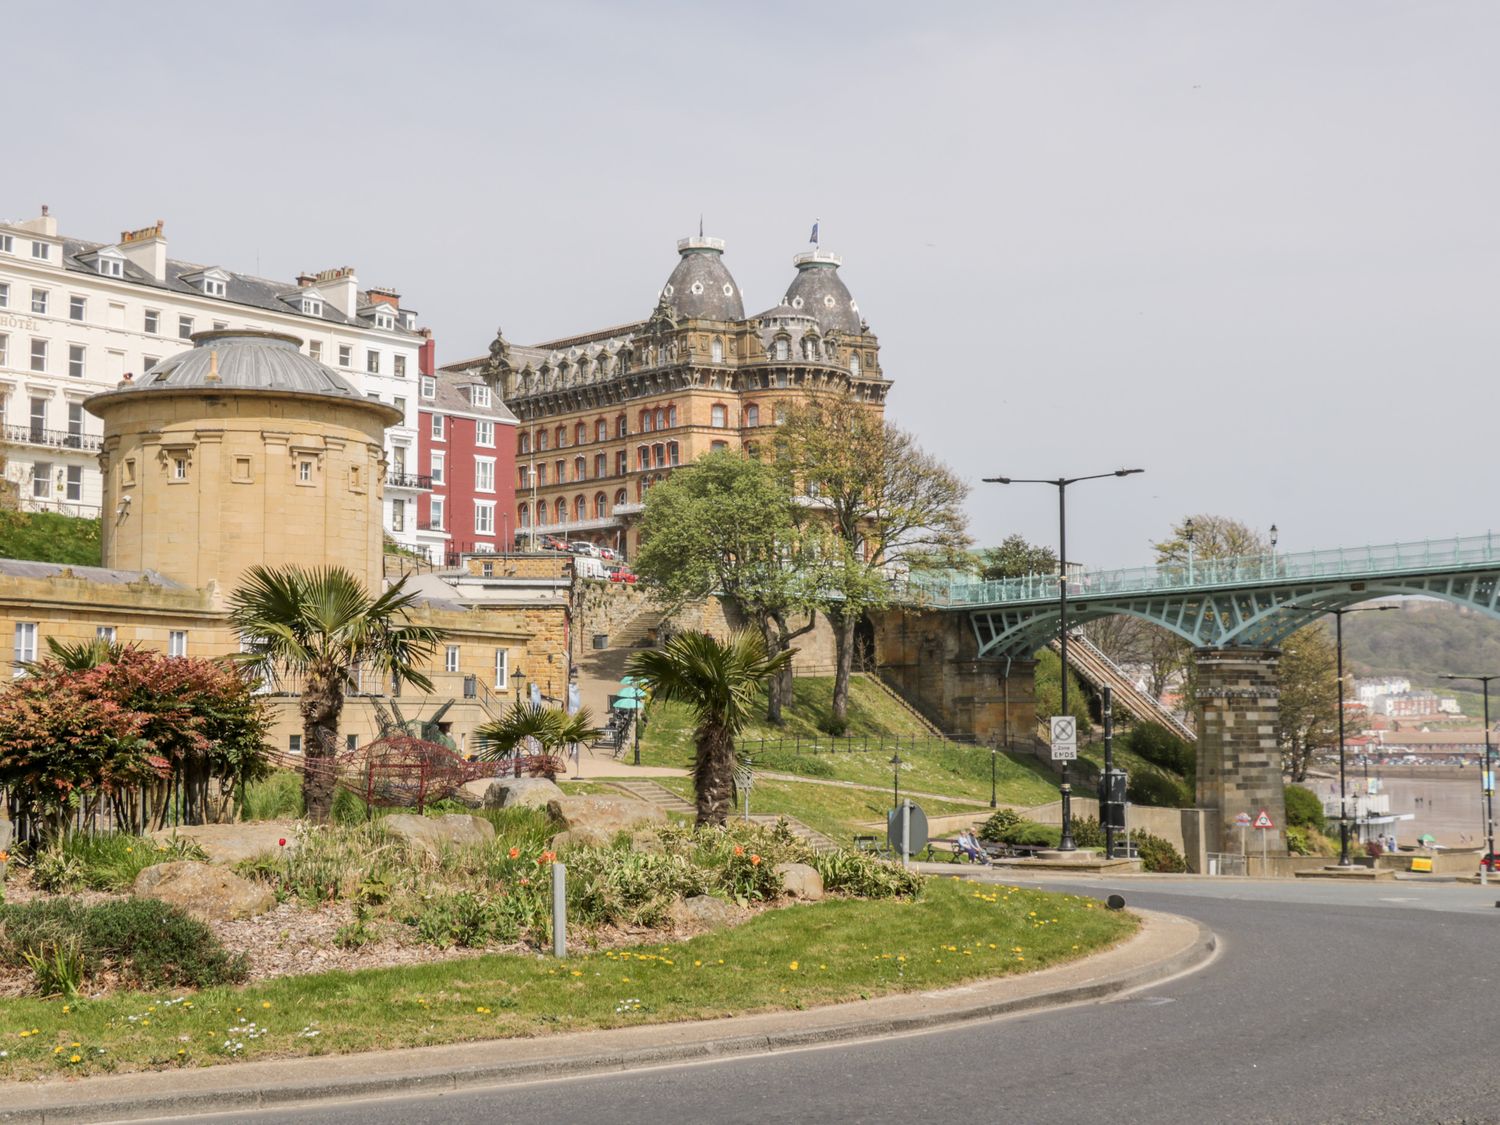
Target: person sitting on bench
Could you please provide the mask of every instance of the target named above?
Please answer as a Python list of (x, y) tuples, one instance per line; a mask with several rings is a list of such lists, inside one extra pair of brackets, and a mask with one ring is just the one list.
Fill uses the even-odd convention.
[(970, 832), (962, 831), (955, 837), (954, 848), (957, 853), (966, 856), (973, 862), (989, 865), (990, 861), (988, 854), (981, 848)]

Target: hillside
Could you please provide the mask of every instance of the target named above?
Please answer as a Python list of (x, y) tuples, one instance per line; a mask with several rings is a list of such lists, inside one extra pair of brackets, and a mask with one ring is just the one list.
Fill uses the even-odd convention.
[(1345, 618), (1344, 641), (1346, 668), (1357, 676), (1399, 674), (1410, 678), (1415, 686), (1437, 689), (1449, 694), (1460, 694), (1467, 713), (1475, 713), (1468, 699), (1438, 678), (1445, 673), (1500, 672), (1500, 621), (1443, 601), (1408, 598), (1400, 603), (1401, 612), (1355, 615)]
[(99, 519), (83, 519), (53, 513), (0, 510), (0, 558), (19, 559), (73, 565), (101, 565), (101, 523)]

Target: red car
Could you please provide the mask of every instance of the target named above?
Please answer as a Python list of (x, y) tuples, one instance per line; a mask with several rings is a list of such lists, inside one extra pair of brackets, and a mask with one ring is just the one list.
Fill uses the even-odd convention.
[(634, 572), (623, 566), (607, 568), (607, 573), (611, 582), (620, 582), (630, 584), (637, 583), (638, 577)]

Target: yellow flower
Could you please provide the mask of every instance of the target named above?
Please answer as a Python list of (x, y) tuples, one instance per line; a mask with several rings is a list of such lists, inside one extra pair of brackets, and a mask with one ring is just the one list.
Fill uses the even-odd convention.
[(476, 1013), (483, 1014), (489, 1014), (491, 1010), (487, 1007), (483, 1006), (477, 1006), (475, 1009)]
[(78, 1054), (74, 1054), (70, 1056), (69, 1062), (75, 1064), (81, 1062), (81, 1058)]
[(789, 962), (789, 969), (792, 971), (798, 971), (799, 967), (799, 962), (795, 961)]
[(268, 1001), (263, 1001), (261, 1005), (263, 1009), (269, 1009), (273, 1005)]

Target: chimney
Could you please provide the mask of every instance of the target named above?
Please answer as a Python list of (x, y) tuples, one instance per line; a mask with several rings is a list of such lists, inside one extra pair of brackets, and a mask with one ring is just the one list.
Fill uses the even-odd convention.
[(354, 318), (357, 312), (358, 286), (357, 278), (353, 267), (343, 267), (321, 271), (312, 279), (330, 304), (350, 319)]
[(312, 286), (316, 279), (314, 275), (305, 272), (298, 275), (296, 279), (296, 283), (299, 288), (306, 288)]
[(128, 259), (158, 282), (165, 280), (166, 252), (166, 241), (164, 235), (164, 221), (159, 219), (154, 225), (121, 233), (119, 248)]
[(29, 220), (16, 224), (17, 228), (46, 237), (57, 237), (57, 225), (55, 217), (50, 217), (49, 208), (45, 203), (41, 208), (41, 214), (39, 218)]
[(435, 371), (435, 342), (430, 329), (423, 329), (423, 341), (419, 348), (419, 375), (433, 375)]
[(396, 291), (386, 288), (371, 288), (368, 293), (371, 304), (386, 304), (395, 309), (399, 309), (400, 296)]

